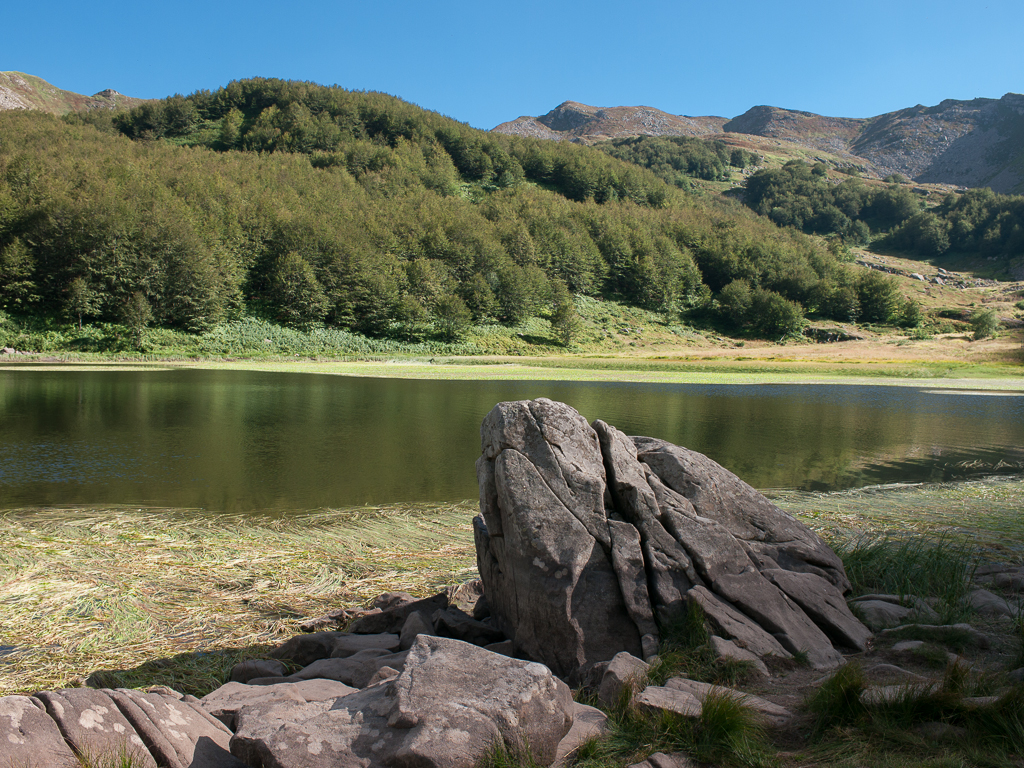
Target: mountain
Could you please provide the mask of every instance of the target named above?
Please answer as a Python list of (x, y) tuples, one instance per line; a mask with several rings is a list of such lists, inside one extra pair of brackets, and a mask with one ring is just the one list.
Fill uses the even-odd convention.
[(601, 108), (570, 101), (566, 101), (545, 115), (538, 117), (523, 116), (492, 129), (498, 133), (549, 139), (568, 139), (587, 144), (599, 141), (643, 135), (660, 136), (705, 136), (720, 133), (727, 118), (715, 117), (693, 117), (673, 115), (650, 107), (623, 107)]
[(106, 89), (91, 96), (87, 96), (59, 89), (40, 78), (20, 72), (0, 72), (0, 110), (16, 110), (33, 109), (59, 115), (75, 112), (86, 112), (97, 109), (119, 109), (135, 107), (146, 100), (126, 96), (112, 89)]
[(866, 174), (883, 178), (896, 172), (921, 183), (940, 183), (968, 187), (989, 187), (998, 193), (1024, 193), (1024, 95), (1009, 93), (998, 99), (946, 100), (931, 108), (920, 105), (870, 118), (826, 117), (809, 112), (759, 105), (734, 118), (676, 116), (650, 107), (594, 107), (569, 101), (540, 117), (522, 117), (495, 127), (494, 132), (587, 143), (632, 136), (694, 136), (716, 138), (735, 144), (745, 136), (770, 140), (784, 152), (789, 144), (798, 156), (801, 149), (831, 154), (833, 163), (858, 164)]

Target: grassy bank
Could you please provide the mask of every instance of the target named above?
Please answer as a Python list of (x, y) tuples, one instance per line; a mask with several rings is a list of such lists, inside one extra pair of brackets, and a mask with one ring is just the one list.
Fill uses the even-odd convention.
[[(381, 592), (403, 589), (422, 596), (475, 575), (471, 522), (474, 502), (442, 505), (404, 505), (275, 517), (235, 517), (181, 510), (119, 508), (9, 511), (0, 515), (0, 600), (5, 617), (0, 636), (0, 695), (83, 683), (88, 674), (105, 669), (104, 685), (133, 686), (164, 684), (200, 695), (218, 685), (238, 658), (258, 656), (265, 648), (299, 632), (300, 623), (335, 608), (362, 605)], [(1024, 502), (1024, 480), (990, 480), (955, 485), (871, 490), (830, 494), (786, 494), (776, 500), (838, 545), (862, 536), (909, 533), (964, 542), (985, 557), (1024, 563), (1024, 535), (1018, 513)]]
[(447, 380), (626, 382), (661, 384), (825, 384), (907, 386), (970, 391), (1024, 393), (1024, 377), (1017, 368), (994, 365), (909, 364), (897, 363), (832, 364), (789, 360), (684, 359), (666, 360), (563, 357), (541, 359), (505, 358), (385, 358), (368, 360), (272, 359), (152, 359), (110, 360), (94, 356), (63, 356), (34, 359), (19, 357), (0, 362), (0, 371), (39, 370), (118, 370), (184, 368), (324, 374), (360, 377)]

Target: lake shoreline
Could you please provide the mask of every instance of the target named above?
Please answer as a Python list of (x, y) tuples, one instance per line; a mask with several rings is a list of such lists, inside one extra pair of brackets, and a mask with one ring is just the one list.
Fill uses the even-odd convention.
[(681, 359), (623, 358), (447, 358), (440, 359), (394, 358), (374, 360), (264, 359), (113, 359), (89, 356), (71, 358), (7, 356), (0, 358), (0, 371), (164, 370), (181, 369), (218, 370), (320, 374), (368, 378), (465, 381), (568, 381), (621, 383), (747, 385), (773, 384), (891, 386), (1016, 393), (1024, 393), (1024, 375), (1018, 375), (1014, 366), (956, 365), (930, 362), (921, 364), (864, 362), (826, 364), (794, 360)]

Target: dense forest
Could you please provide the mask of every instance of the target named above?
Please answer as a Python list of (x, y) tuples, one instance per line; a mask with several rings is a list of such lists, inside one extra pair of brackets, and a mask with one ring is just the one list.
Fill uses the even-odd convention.
[(222, 89), (150, 102), (122, 114), (99, 111), (63, 119), (32, 112), (0, 112), (0, 308), (11, 317), (57, 317), (76, 322), (145, 320), (198, 333), (229, 317), (254, 316), (297, 327), (329, 325), (373, 336), (408, 338), (425, 333), (454, 338), (469, 321), (514, 324), (540, 312), (554, 316), (570, 294), (605, 297), (667, 313), (708, 312), (725, 290), (722, 318), (760, 334), (792, 333), (808, 311), (839, 319), (897, 320), (903, 316), (898, 291), (849, 270), (833, 250), (791, 228), (781, 228), (731, 202), (689, 196), (649, 171), (590, 147), (486, 133), (387, 95), (282, 80), (257, 79), (233, 82)]
[(725, 177), (731, 168), (741, 169), (757, 164), (758, 159), (755, 154), (740, 148), (731, 148), (721, 141), (682, 136), (659, 137), (639, 136), (597, 143), (593, 146), (612, 156), (648, 169), (668, 183), (681, 188), (689, 188), (691, 179), (716, 180)]
[(829, 179), (825, 165), (791, 161), (781, 168), (758, 170), (747, 180), (745, 201), (752, 209), (782, 226), (794, 227), (806, 233), (838, 235), (851, 242), (862, 243), (873, 235), (886, 234), (883, 246), (925, 257), (940, 255), (949, 251), (1006, 259), (1024, 256), (1024, 197), (997, 194), (986, 188), (972, 189), (963, 194), (949, 194), (937, 205), (926, 208), (924, 199), (894, 177), (886, 187), (871, 186), (856, 178), (847, 179), (838, 184)]

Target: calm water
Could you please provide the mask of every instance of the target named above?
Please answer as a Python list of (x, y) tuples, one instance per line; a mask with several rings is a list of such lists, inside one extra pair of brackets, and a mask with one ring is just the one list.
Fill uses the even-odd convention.
[(1021, 470), (1024, 465), (1024, 397), (962, 394), (896, 387), (761, 385), (669, 385), (557, 382), (445, 382), (349, 378), (325, 375), (213, 371), (91, 371), (53, 372), (0, 370), (0, 507), (85, 504), (147, 504), (229, 511), (298, 510), (405, 501), (458, 500), (477, 496), (474, 464), (479, 452), (479, 426), (484, 415), (499, 401), (545, 396), (572, 404), (589, 419), (601, 418), (628, 433), (660, 437), (707, 454), (758, 488), (831, 489), (900, 481), (951, 479), (974, 473)]

